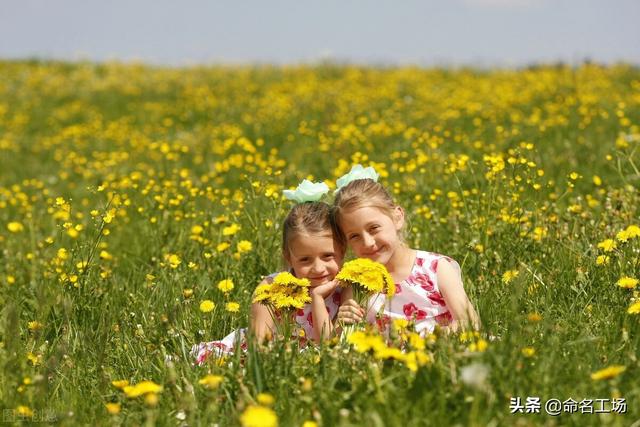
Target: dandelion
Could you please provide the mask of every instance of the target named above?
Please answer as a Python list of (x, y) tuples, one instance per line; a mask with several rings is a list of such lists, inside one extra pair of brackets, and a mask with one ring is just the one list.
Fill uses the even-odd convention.
[(224, 227), (222, 232), (223, 234), (223, 236), (230, 236), (236, 234), (241, 228), (240, 226), (234, 223), (226, 227)]
[(256, 396), (256, 400), (262, 405), (266, 406), (270, 406), (274, 404), (275, 400), (275, 399), (271, 394), (265, 393), (260, 393)]
[(609, 263), (610, 259), (610, 257), (606, 255), (599, 255), (596, 259), (596, 265), (605, 265)]
[(154, 394), (154, 395), (162, 391), (163, 387), (151, 381), (146, 380), (134, 385), (128, 385), (123, 388), (123, 391), (127, 397), (132, 398), (138, 397), (143, 395)]
[(631, 289), (635, 288), (638, 283), (638, 279), (633, 278), (625, 276), (619, 279), (616, 284), (620, 287), (624, 288)]
[(10, 232), (15, 233), (21, 232), (24, 230), (24, 226), (20, 223), (18, 222), (10, 222), (7, 224), (7, 228)]
[(209, 389), (217, 389), (224, 379), (224, 377), (217, 375), (208, 374), (197, 382), (200, 384)]
[(24, 405), (19, 405), (16, 409), (17, 414), (22, 417), (32, 418), (34, 415), (34, 413), (29, 407)]
[(591, 374), (591, 380), (599, 380), (615, 378), (616, 377), (626, 370), (626, 367), (621, 365), (613, 365), (608, 367), (601, 370), (595, 372)]
[(185, 299), (192, 297), (194, 292), (193, 289), (188, 288), (184, 288), (182, 292)]
[(302, 427), (318, 427), (318, 424), (314, 421), (310, 420), (306, 420), (302, 425)]
[(603, 249), (604, 252), (609, 252), (614, 250), (617, 246), (616, 242), (612, 239), (606, 239), (603, 241), (598, 243), (597, 246), (598, 248)]
[(121, 409), (121, 405), (118, 403), (106, 403), (105, 406), (107, 410), (107, 412), (111, 415), (116, 415), (120, 413)]
[(128, 380), (115, 380), (110, 383), (113, 385), (113, 386), (119, 389), (123, 389), (130, 384)]
[(226, 311), (228, 312), (235, 313), (239, 312), (240, 304), (236, 302), (228, 302), (225, 307)]
[(249, 405), (245, 410), (240, 417), (240, 422), (243, 427), (276, 427), (278, 424), (278, 419), (276, 413), (271, 409), (263, 406), (253, 405)]
[(502, 282), (506, 284), (510, 283), (511, 281), (519, 275), (519, 271), (514, 269), (515, 270), (509, 270), (503, 273), (502, 278)]
[(176, 269), (181, 263), (182, 262), (180, 258), (177, 254), (166, 254), (164, 258), (169, 264), (169, 265), (172, 269)]
[(640, 314), (640, 300), (638, 300), (630, 305), (626, 312), (629, 314)]
[(539, 313), (535, 312), (531, 312), (533, 313), (529, 313), (527, 317), (529, 322), (535, 323), (540, 321), (542, 320), (542, 316)]
[(201, 312), (206, 313), (213, 311), (215, 307), (215, 303), (210, 300), (203, 300), (200, 304), (199, 308)]
[(218, 282), (217, 287), (221, 292), (226, 293), (230, 292), (234, 287), (234, 284), (232, 280), (228, 279), (225, 279)]
[(299, 309), (311, 301), (308, 291), (310, 284), (309, 280), (305, 278), (299, 279), (287, 272), (282, 272), (275, 277), (272, 283), (267, 283), (260, 285), (256, 288), (255, 295), (253, 302), (264, 302), (278, 309)]
[(246, 240), (243, 240), (237, 243), (237, 252), (241, 254), (244, 253), (248, 252), (252, 250), (252, 243)]
[(535, 348), (531, 347), (523, 347), (521, 351), (524, 356), (527, 357), (533, 357), (535, 354)]
[(202, 226), (198, 225), (195, 225), (191, 227), (191, 234), (194, 235), (198, 235), (202, 234), (203, 230), (204, 230)]
[(29, 322), (28, 323), (28, 328), (30, 331), (34, 331), (39, 330), (43, 328), (43, 324), (37, 321), (31, 321)]
[(219, 252), (219, 253), (224, 251), (230, 247), (230, 244), (227, 242), (220, 242), (216, 247), (217, 252)]

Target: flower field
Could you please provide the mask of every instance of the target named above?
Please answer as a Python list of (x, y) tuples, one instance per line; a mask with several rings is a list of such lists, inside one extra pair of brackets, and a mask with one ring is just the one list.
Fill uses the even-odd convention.
[[(640, 192), (640, 69), (625, 65), (544, 66), (518, 70), (366, 68), (325, 64), (316, 66), (159, 68), (142, 65), (0, 61), (0, 406), (4, 422), (52, 422), (62, 425), (195, 425), (244, 426), (583, 425), (630, 425), (640, 419)], [(282, 269), (280, 225), (291, 205), (281, 194), (306, 178), (335, 187), (335, 180), (357, 163), (374, 167), (409, 219), (406, 242), (412, 247), (445, 254), (460, 262), (466, 290), (482, 321), (481, 331), (420, 337), (397, 321), (390, 342), (368, 329), (300, 351), (296, 341), (280, 342), (195, 366), (190, 347), (247, 326), (252, 294), (262, 277)], [(558, 399), (560, 412), (548, 406)]]

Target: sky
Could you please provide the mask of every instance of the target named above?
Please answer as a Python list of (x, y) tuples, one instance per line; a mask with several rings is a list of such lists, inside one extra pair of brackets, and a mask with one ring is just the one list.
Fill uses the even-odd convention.
[(624, 62), (640, 64), (640, 0), (397, 0), (393, 1), (337, 0), (312, 1), (298, 0), (237, 0), (231, 1), (193, 0), (0, 0), (0, 59), (31, 58), (104, 61), (108, 60), (135, 61), (164, 65), (263, 63), (282, 64), (313, 63), (328, 60), (339, 62), (380, 65), (459, 66), (522, 66), (560, 61), (575, 64), (587, 60), (605, 63)]

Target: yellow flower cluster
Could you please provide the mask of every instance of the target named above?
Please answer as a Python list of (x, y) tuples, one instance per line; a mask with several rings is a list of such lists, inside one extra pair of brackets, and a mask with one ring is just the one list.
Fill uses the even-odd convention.
[(404, 351), (396, 347), (388, 346), (382, 336), (378, 334), (361, 331), (356, 331), (349, 335), (347, 342), (353, 345), (356, 351), (360, 353), (372, 352), (375, 359), (383, 360), (395, 360), (404, 364), (407, 368), (413, 372), (417, 371), (420, 366), (424, 366), (432, 361), (431, 357), (424, 350), (424, 341), (416, 334), (411, 334), (409, 342), (413, 349)]
[(395, 294), (395, 286), (391, 276), (383, 265), (374, 261), (364, 258), (359, 258), (345, 263), (336, 278), (344, 286), (350, 285), (360, 289), (366, 293), (372, 294), (375, 293), (386, 293), (389, 298)]
[(309, 279), (299, 279), (288, 272), (282, 272), (275, 277), (272, 282), (259, 285), (256, 290), (253, 302), (258, 302), (265, 303), (272, 306), (277, 309), (289, 309), (293, 308), (300, 309), (307, 303), (311, 303), (311, 298), (308, 292), (310, 284)]

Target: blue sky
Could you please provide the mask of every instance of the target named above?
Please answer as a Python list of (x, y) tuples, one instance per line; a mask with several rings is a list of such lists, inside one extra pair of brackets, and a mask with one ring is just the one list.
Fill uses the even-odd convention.
[(299, 63), (330, 59), (357, 63), (382, 64), (517, 66), (534, 63), (560, 61), (576, 63), (586, 58), (607, 63), (622, 61), (640, 64), (640, 0), (423, 0), (372, 1), (356, 0), (297, 1), (111, 0), (3, 0), (0, 4), (0, 58), (40, 58), (141, 61), (158, 64), (181, 65), (197, 63)]

